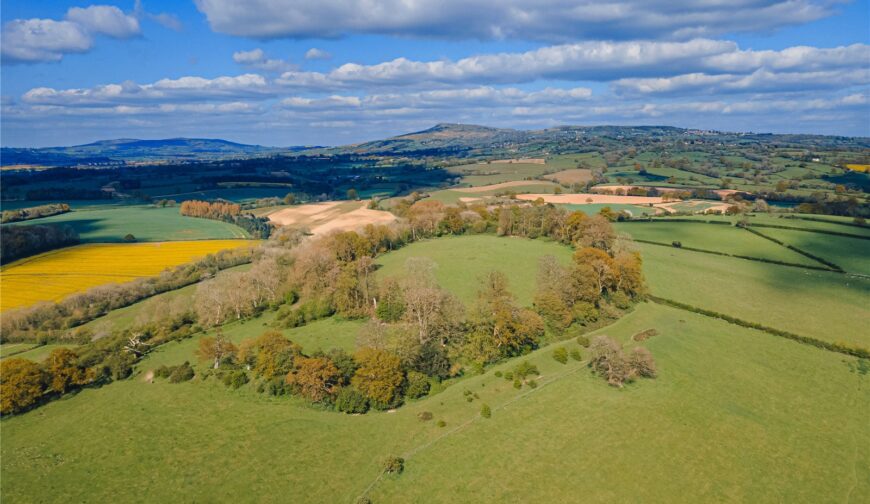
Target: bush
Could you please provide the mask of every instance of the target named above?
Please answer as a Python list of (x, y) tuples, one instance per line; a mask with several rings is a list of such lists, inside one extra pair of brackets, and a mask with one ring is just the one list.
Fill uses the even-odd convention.
[(673, 241), (672, 244), (673, 247), (678, 248), (682, 248), (682, 243), (679, 241)]
[(439, 420), (436, 424), (439, 428), (443, 428), (447, 425), (445, 421), (443, 420)]
[(572, 315), (574, 321), (583, 325), (596, 322), (600, 317), (599, 310), (591, 303), (582, 301), (575, 304), (572, 310)]
[(538, 375), (540, 374), (536, 366), (527, 361), (524, 361), (514, 367), (514, 376), (520, 379), (524, 379), (528, 376), (533, 375)]
[(657, 370), (655, 362), (649, 350), (642, 347), (635, 347), (632, 351), (628, 359), (632, 372), (638, 376), (649, 378), (655, 378), (657, 375)]
[(430, 412), (428, 411), (424, 411), (419, 413), (418, 414), (417, 416), (420, 421), (428, 421), (432, 419), (434, 415)]
[(632, 302), (628, 295), (621, 291), (618, 291), (613, 293), (609, 296), (611, 303), (620, 309), (624, 310), (630, 308), (632, 304)]
[(237, 389), (249, 382), (248, 375), (244, 371), (240, 370), (236, 370), (225, 374), (222, 380), (225, 386)]
[(385, 473), (390, 473), (401, 474), (404, 469), (404, 459), (400, 457), (394, 456), (390, 456), (385, 459), (382, 465)]
[(497, 371), (493, 374), (497, 377), (502, 377), (503, 375), (502, 371)]
[(522, 382), (519, 378), (515, 378), (513, 384), (514, 388), (519, 389), (523, 388), (522, 387)]
[(590, 341), (587, 336), (581, 335), (576, 338), (577, 343), (581, 346), (587, 349), (590, 345)]
[(538, 385), (536, 381), (534, 380), (530, 380), (526, 383), (532, 388), (537, 388)]
[(366, 413), (369, 409), (369, 404), (368, 399), (355, 389), (351, 387), (343, 387), (336, 396), (335, 405), (339, 411), (350, 414), (359, 413)]
[(487, 404), (483, 404), (481, 410), (481, 417), (486, 418), (488, 418), (487, 419), (491, 417), (491, 409)]
[(129, 243), (136, 242), (136, 240), (135, 236), (131, 234), (128, 234), (123, 237), (123, 241)]
[(424, 374), (416, 371), (409, 371), (407, 374), (407, 382), (406, 397), (414, 399), (427, 395), (430, 389), (430, 385), (428, 377)]
[(164, 366), (166, 365), (162, 365), (154, 371), (154, 376), (160, 378), (168, 378), (172, 372), (177, 366), (170, 367)]
[(553, 351), (552, 355), (554, 360), (562, 364), (566, 364), (568, 360), (568, 354), (567, 350), (563, 347), (559, 347)]
[(570, 356), (573, 360), (577, 361), (581, 361), (582, 360), (582, 356), (580, 351), (576, 349), (574, 349), (570, 351)]
[(513, 380), (514, 377), (512, 372), (508, 371), (509, 372), (505, 372), (503, 376), (504, 376), (505, 380), (509, 380), (507, 381)]
[(169, 377), (169, 383), (178, 383), (191, 380), (194, 377), (195, 373), (189, 362), (185, 361), (185, 363), (181, 365), (176, 367), (171, 373)]

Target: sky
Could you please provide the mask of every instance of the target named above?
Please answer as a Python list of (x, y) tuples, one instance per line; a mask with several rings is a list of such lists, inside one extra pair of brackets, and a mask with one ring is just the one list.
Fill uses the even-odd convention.
[(587, 0), (179, 0), (111, 1), (96, 3), (55, 0), (4, 0), (2, 9), (0, 142), (3, 146), (30, 147), (73, 145), (114, 138), (220, 138), (245, 143), (275, 146), (350, 144), (420, 130), (445, 122), (528, 129), (567, 125), (663, 125), (714, 130), (870, 136), (870, 0), (621, 0), (614, 2)]

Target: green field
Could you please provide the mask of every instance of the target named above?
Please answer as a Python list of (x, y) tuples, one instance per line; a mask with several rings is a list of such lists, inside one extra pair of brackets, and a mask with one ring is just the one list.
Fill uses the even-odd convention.
[(238, 226), (217, 220), (192, 218), (180, 215), (178, 208), (159, 208), (144, 205), (140, 206), (112, 206), (91, 208), (24, 222), (21, 225), (46, 224), (64, 224), (72, 226), (79, 234), (82, 242), (121, 242), (128, 233), (134, 235), (138, 241), (170, 241), (212, 239), (249, 238), (248, 234)]
[(26, 359), (37, 362), (44, 361), (53, 350), (59, 348), (71, 348), (75, 345), (57, 344), (48, 344), (42, 345), (19, 343), (5, 343), (0, 346), (0, 358), (4, 358), (13, 357)]
[(720, 256), (654, 245), (638, 243), (644, 262), (644, 272), (648, 280), (652, 294), (798, 334), (832, 342), (843, 341), (870, 347), (870, 334), (866, 329), (866, 321), (870, 319), (870, 279), (855, 278), (832, 272), (818, 271)]
[(642, 215), (655, 215), (655, 209), (649, 207), (627, 204), (560, 204), (560, 206), (570, 211), (580, 211), (590, 215), (598, 214), (603, 208), (607, 207), (616, 212), (628, 211), (632, 217), (638, 217)]
[(810, 253), (825, 258), (847, 271), (866, 275), (870, 275), (870, 240), (856, 238), (836, 236), (812, 232), (767, 228), (756, 228), (759, 232)]
[(475, 164), (457, 166), (448, 168), (451, 173), (462, 175), (462, 182), (474, 186), (486, 185), (504, 182), (523, 180), (540, 176), (549, 171), (557, 171), (564, 168), (550, 166), (546, 164), (524, 163), (477, 163)]
[(731, 226), (680, 222), (638, 222), (634, 223), (614, 223), (617, 230), (628, 233), (635, 239), (653, 241), (668, 244), (678, 240), (685, 247), (690, 247), (736, 255), (740, 255), (814, 266), (822, 266), (818, 262), (740, 228)]
[(476, 297), (479, 284), (476, 280), (496, 269), (506, 274), (510, 283), (510, 289), (520, 305), (530, 306), (536, 289), (536, 278), (539, 258), (545, 255), (553, 255), (567, 262), (572, 253), (569, 248), (554, 242), (538, 241), (519, 238), (502, 238), (488, 235), (439, 238), (435, 240), (418, 242), (381, 257), (377, 261), (382, 267), (377, 273), (381, 276), (400, 276), (404, 271), (405, 262), (412, 257), (428, 257), (436, 263), (435, 277), (440, 285), (450, 291), (466, 304), (472, 303)]
[[(718, 501), (784, 502), (863, 501), (870, 491), (870, 435), (866, 428), (867, 378), (851, 371), (852, 359), (682, 311), (646, 304), (602, 332), (626, 341), (635, 332), (653, 327), (662, 334), (646, 342), (658, 361), (660, 376), (617, 391), (592, 376), (582, 363), (556, 364), (549, 346), (526, 357), (540, 368), (539, 388), (517, 390), (492, 373), (465, 379), (437, 395), (411, 403), (395, 412), (350, 416), (311, 409), (293, 398), (272, 398), (253, 392), (251, 384), (233, 392), (213, 380), (173, 385), (161, 380), (148, 384), (143, 373), (159, 365), (193, 359), (196, 339), (167, 345), (141, 363), (137, 377), (50, 403), (34, 412), (3, 420), (2, 473), (4, 500), (54, 502), (140, 500), (299, 502), (351, 502), (367, 488), (374, 502), (454, 502), (458, 494), (470, 501), (551, 502), (578, 499), (596, 502), (630, 501), (640, 495), (651, 501), (685, 502)], [(407, 467), (403, 475), (378, 478), (380, 461), (387, 455), (404, 455)], [(479, 418), (481, 402), (493, 407), (492, 419)], [(421, 423), (415, 415), (430, 410), (436, 419)], [(467, 388), (481, 397), (468, 404), (463, 394)], [(435, 420), (444, 420), (448, 426), (437, 428)], [(516, 360), (496, 368), (509, 370)]]

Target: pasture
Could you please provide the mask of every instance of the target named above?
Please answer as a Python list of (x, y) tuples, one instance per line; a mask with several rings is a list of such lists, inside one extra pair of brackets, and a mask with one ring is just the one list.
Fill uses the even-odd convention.
[(247, 240), (202, 240), (153, 243), (111, 244), (88, 244), (65, 248), (33, 256), (4, 266), (0, 272), (0, 310), (27, 306), (42, 301), (57, 301), (77, 292), (108, 283), (121, 283), (144, 277), (157, 275), (164, 270), (225, 249), (251, 246), (254, 242)]
[(765, 235), (776, 239), (810, 253), (825, 258), (849, 272), (870, 275), (870, 240), (857, 238), (830, 235), (805, 231), (758, 227), (757, 230)]
[(549, 241), (499, 237), (488, 235), (472, 236), (448, 237), (418, 242), (378, 258), (376, 263), (380, 265), (378, 272), (379, 277), (387, 276), (402, 277), (407, 259), (414, 257), (425, 257), (431, 259), (437, 266), (434, 272), (436, 279), (440, 285), (455, 295), (468, 306), (476, 299), (480, 279), (490, 271), (497, 270), (508, 276), (510, 289), (521, 306), (530, 306), (535, 292), (538, 261), (543, 255), (552, 255), (567, 263), (572, 255), (571, 249), (558, 243)]
[[(50, 403), (39, 410), (3, 420), (2, 487), (5, 500), (54, 502), (135, 500), (147, 495), (149, 500), (293, 502), (352, 502), (366, 490), (374, 502), (454, 502), (458, 493), (476, 501), (563, 501), (577, 495), (588, 501), (628, 501), (640, 494), (657, 501), (688, 502), (729, 500), (759, 502), (847, 500), (861, 501), (870, 494), (870, 455), (859, 447), (870, 444), (864, 405), (870, 400), (867, 377), (856, 372), (853, 359), (667, 307), (644, 304), (615, 324), (599, 331), (625, 341), (641, 330), (656, 328), (660, 334), (645, 343), (656, 357), (660, 374), (656, 380), (644, 380), (620, 392), (591, 376), (584, 363), (559, 364), (550, 357), (554, 347), (580, 348), (572, 341), (556, 344), (458, 381), (439, 394), (410, 403), (396, 411), (353, 416), (317, 410), (292, 398), (257, 395), (251, 383), (233, 391), (212, 379), (178, 384), (143, 381), (144, 373), (161, 365), (193, 361), (198, 338), (170, 344), (147, 356), (133, 378)], [(510, 370), (520, 360), (528, 360), (541, 370), (538, 388), (517, 390), (493, 372)], [(381, 460), (391, 454), (406, 458), (404, 474), (378, 478)], [(479, 414), (482, 402), (492, 407), (492, 418), (483, 420)], [(253, 321), (244, 324), (252, 335), (265, 328)], [(423, 423), (416, 415), (429, 410), (435, 419)], [(479, 394), (479, 399), (467, 403), (463, 390)]]
[(250, 237), (247, 232), (235, 225), (221, 221), (182, 216), (177, 207), (158, 208), (150, 205), (112, 206), (93, 207), (53, 216), (18, 223), (22, 225), (62, 224), (69, 225), (77, 231), (83, 243), (120, 243), (127, 234), (133, 234), (138, 241), (148, 242), (219, 239), (242, 239)]
[(462, 183), (474, 186), (486, 185), (514, 181), (522, 181), (541, 176), (554, 169), (546, 164), (538, 162), (530, 163), (494, 163), (479, 163), (450, 167), (446, 169), (451, 173), (462, 177)]

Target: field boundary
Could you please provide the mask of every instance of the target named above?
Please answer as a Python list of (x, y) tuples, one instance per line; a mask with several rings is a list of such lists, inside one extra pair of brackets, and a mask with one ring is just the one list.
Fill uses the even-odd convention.
[(727, 253), (713, 250), (702, 249), (680, 245), (676, 246), (662, 242), (633, 238), (634, 242), (666, 247), (678, 250), (685, 250), (722, 256), (767, 263), (784, 266), (795, 267), (813, 270), (840, 273), (845, 273), (844, 271), (832, 269), (828, 267), (806, 265), (775, 260)]
[(778, 225), (774, 224), (754, 223), (750, 223), (750, 226), (755, 227), (771, 228), (815, 233), (852, 238), (857, 239), (870, 240), (870, 236), (859, 235), (834, 231), (816, 229), (812, 229)]
[(803, 220), (827, 223), (841, 225), (866, 229), (870, 228), (870, 226), (854, 223), (837, 221), (835, 220), (819, 218), (815, 217), (797, 216), (784, 216), (783, 219)]
[[(870, 236), (818, 229), (813, 229), (803, 228), (773, 224), (755, 223), (750, 223), (746, 226), (734, 226), (736, 227), (761, 227), (781, 229), (814, 233), (845, 237), (866, 240), (870, 240)], [(678, 218), (664, 218), (660, 217), (654, 218), (634, 218), (619, 222), (628, 223), (656, 223), (669, 222), (692, 223), (703, 224), (726, 225), (733, 226), (731, 222), (726, 221)], [(844, 225), (849, 225), (866, 229), (866, 227), (847, 223), (841, 223)], [(808, 220), (815, 220), (820, 222), (831, 223), (831, 221), (827, 221), (814, 219), (805, 219)]]
[(673, 300), (648, 294), (647, 299), (655, 303), (726, 321), (732, 324), (747, 328), (754, 329), (803, 344), (837, 353), (863, 358), (870, 358), (870, 349), (844, 343), (829, 342), (760, 324), (710, 310), (683, 303)]
[(800, 254), (824, 265), (829, 267), (832, 271), (836, 271), (840, 273), (845, 273), (845, 271), (839, 266), (825, 259), (783, 242), (770, 236), (766, 235), (759, 231), (751, 228), (751, 226), (739, 226), (747, 231), (784, 247)]

